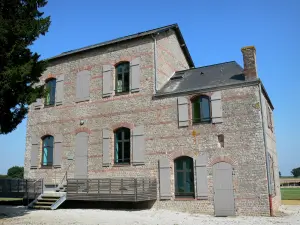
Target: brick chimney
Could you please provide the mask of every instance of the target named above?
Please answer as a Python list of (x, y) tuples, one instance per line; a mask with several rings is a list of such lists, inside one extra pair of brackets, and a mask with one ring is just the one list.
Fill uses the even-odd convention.
[(246, 46), (241, 49), (243, 55), (244, 67), (244, 72), (246, 80), (252, 80), (258, 78), (257, 72), (256, 61), (256, 50), (254, 46)]

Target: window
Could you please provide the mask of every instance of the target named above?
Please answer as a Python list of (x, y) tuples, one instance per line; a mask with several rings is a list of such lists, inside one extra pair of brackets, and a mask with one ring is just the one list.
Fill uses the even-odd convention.
[(115, 163), (124, 163), (129, 164), (130, 162), (130, 129), (126, 128), (122, 127), (124, 128), (120, 128), (116, 131), (115, 132)]
[(45, 106), (51, 106), (55, 104), (55, 99), (56, 85), (56, 81), (55, 79), (51, 79), (46, 82), (46, 93), (45, 102)]
[(174, 160), (175, 178), (175, 196), (178, 197), (194, 197), (194, 182), (193, 163), (193, 159), (189, 157), (185, 156), (183, 156), (178, 158)]
[(192, 111), (193, 123), (197, 123), (210, 122), (211, 120), (210, 105), (210, 101), (209, 97), (205, 96), (201, 96), (194, 98), (192, 101)]
[(54, 137), (52, 136), (45, 136), (42, 140), (42, 165), (45, 166), (52, 166), (53, 164), (53, 155)]
[(116, 93), (120, 93), (129, 92), (130, 77), (129, 73), (130, 67), (129, 62), (123, 62), (125, 63), (121, 63), (116, 66)]

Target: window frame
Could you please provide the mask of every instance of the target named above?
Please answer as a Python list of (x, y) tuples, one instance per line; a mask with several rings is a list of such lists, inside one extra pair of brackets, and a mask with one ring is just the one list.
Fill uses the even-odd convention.
[[(47, 135), (42, 138), (42, 150), (41, 165), (42, 167), (53, 166), (54, 160), (54, 137), (51, 135)], [(51, 150), (52, 157), (50, 158), (52, 158), (52, 162), (48, 162), (49, 156), (48, 152), (47, 155), (47, 164), (44, 164), (45, 148), (47, 148), (47, 151)], [(50, 145), (45, 146), (45, 142), (47, 138), (52, 138), (52, 146)]]
[[(209, 96), (205, 95), (200, 95), (193, 97), (191, 100), (191, 108), (192, 114), (191, 112), (192, 118), (192, 124), (200, 124), (211, 123), (212, 121), (212, 115), (211, 100)], [(201, 99), (207, 99), (209, 112), (209, 118), (208, 118), (204, 120), (203, 119), (201, 115), (203, 114), (201, 104)], [(194, 110), (195, 104), (198, 100), (199, 108), (200, 118), (195, 118)]]
[[(120, 165), (124, 164), (125, 165), (130, 165), (131, 161), (131, 131), (129, 128), (123, 127), (121, 127), (114, 131), (114, 164)], [(128, 151), (129, 153), (129, 157), (128, 161), (125, 161), (125, 151)], [(120, 131), (121, 133), (121, 140), (119, 140), (118, 141), (117, 136)], [(128, 132), (129, 138), (130, 139), (126, 139), (125, 136), (125, 132)], [(129, 149), (125, 149), (125, 143), (129, 143)], [(121, 143), (122, 149), (116, 149), (119, 147), (118, 143)], [(121, 154), (122, 156), (120, 160), (119, 156), (119, 151), (121, 151)]]
[[(122, 61), (115, 65), (115, 94), (118, 95), (122, 94), (126, 94), (130, 92), (130, 75), (131, 77), (130, 70), (130, 62), (126, 61)], [(126, 90), (125, 83), (125, 73), (126, 75), (124, 68), (126, 66), (128, 66), (128, 90)], [(121, 75), (122, 79), (122, 90), (120, 91), (118, 91), (118, 78), (119, 74)], [(121, 73), (118, 72), (118, 69), (121, 67), (123, 67)]]
[[(56, 91), (56, 80), (55, 78), (51, 78), (51, 79), (46, 80), (45, 85), (46, 97), (45, 95), (44, 106), (47, 107), (51, 107), (55, 105)], [(47, 103), (47, 98), (49, 94), (49, 103)], [(48, 91), (47, 89), (49, 88), (50, 90)], [(48, 87), (49, 85), (50, 87), (50, 88)], [(52, 86), (50, 85), (53, 84)]]
[[(174, 184), (175, 190), (174, 195), (175, 193), (175, 198), (195, 198), (195, 187), (194, 168), (194, 159), (188, 156), (180, 156), (174, 160)], [(177, 173), (182, 173), (183, 175), (183, 180), (186, 180), (186, 176), (188, 172), (189, 173), (191, 177), (191, 182), (192, 192), (182, 192), (184, 193), (178, 192), (177, 175)], [(178, 163), (181, 159), (183, 164), (182, 167), (182, 169), (177, 169), (177, 161)], [(186, 168), (186, 164), (187, 160), (189, 160), (191, 164), (191, 168), (189, 169)], [(185, 187), (186, 189), (186, 185), (184, 185)]]

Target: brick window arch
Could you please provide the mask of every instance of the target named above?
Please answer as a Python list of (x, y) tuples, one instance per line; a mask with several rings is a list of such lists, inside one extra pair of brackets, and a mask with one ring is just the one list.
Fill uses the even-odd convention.
[(120, 62), (115, 66), (116, 72), (116, 77), (115, 81), (116, 81), (115, 87), (116, 93), (125, 93), (129, 92), (130, 88), (130, 63), (128, 62)]

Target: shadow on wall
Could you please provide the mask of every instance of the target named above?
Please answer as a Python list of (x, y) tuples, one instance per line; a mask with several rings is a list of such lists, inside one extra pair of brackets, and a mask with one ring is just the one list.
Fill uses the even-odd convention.
[(108, 209), (119, 210), (132, 211), (136, 211), (150, 209), (152, 208), (155, 202), (155, 199), (154, 201), (136, 202), (113, 202), (93, 201), (83, 201), (67, 200), (58, 208), (70, 208), (91, 209)]

